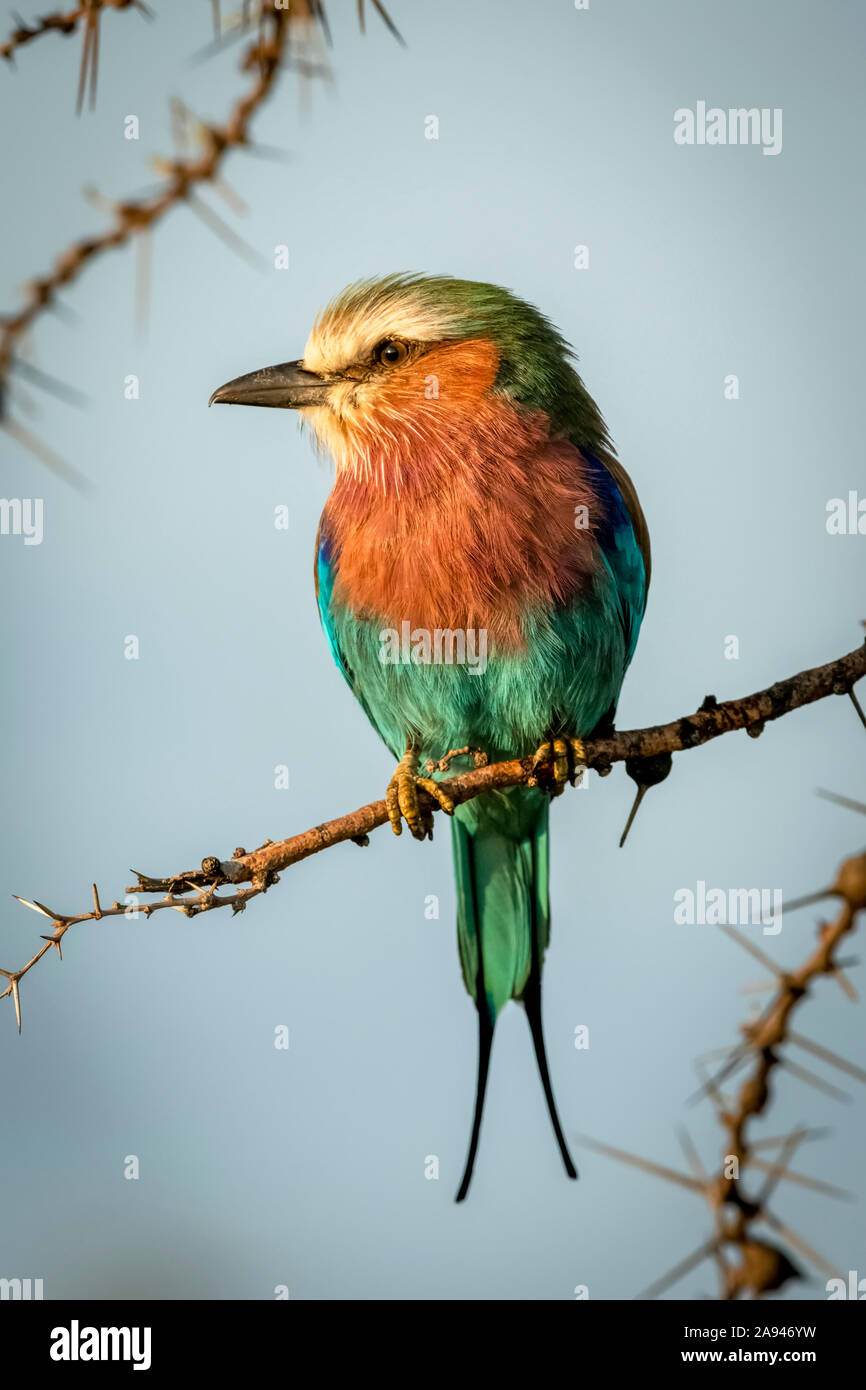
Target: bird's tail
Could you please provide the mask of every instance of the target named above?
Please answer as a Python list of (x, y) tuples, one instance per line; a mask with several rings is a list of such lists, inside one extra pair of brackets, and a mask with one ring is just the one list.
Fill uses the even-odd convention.
[(500, 1010), (511, 997), (524, 1003), (550, 1118), (568, 1176), (575, 1179), (577, 1173), (566, 1146), (555, 1105), (545, 1051), (541, 1012), (541, 974), (549, 933), (549, 881), (548, 798), (534, 788), (513, 788), (487, 794), (458, 807), (451, 826), (458, 904), (458, 941), (464, 981), (477, 1006), (479, 1028), (477, 1080), (474, 1119), (465, 1169), (456, 1200), (462, 1202), (468, 1191), (477, 1152), (495, 1023)]

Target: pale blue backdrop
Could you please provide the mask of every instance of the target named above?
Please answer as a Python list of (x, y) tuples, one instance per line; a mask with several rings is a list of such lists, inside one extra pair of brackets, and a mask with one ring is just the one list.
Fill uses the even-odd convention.
[[(33, 360), (89, 395), (85, 411), (39, 396), (30, 425), (93, 482), (77, 494), (0, 433), (3, 496), (44, 498), (44, 543), (0, 536), (3, 612), (0, 887), (70, 912), (87, 908), (93, 878), (108, 902), (130, 883), (129, 865), (158, 874), (305, 828), (382, 795), (391, 764), (331, 663), (312, 599), (311, 549), (330, 474), (284, 412), (206, 410), (209, 392), (232, 375), (299, 355), (317, 308), (357, 276), (416, 269), (502, 282), (542, 307), (572, 341), (650, 518), (655, 566), (648, 615), (619, 709), (621, 727), (661, 721), (832, 658), (860, 641), (866, 537), (826, 534), (826, 501), (866, 487), (863, 459), (863, 9), (841, 0), (691, 0), (516, 3), (389, 0), (409, 46), (401, 50), (372, 13), (362, 39), (351, 4), (332, 4), (334, 85), (304, 93), (289, 74), (255, 126), (259, 140), (291, 151), (288, 164), (234, 156), (227, 175), (250, 209), (235, 225), (270, 265), (276, 244), (290, 247), (290, 270), (255, 273), (182, 208), (158, 230), (148, 337), (135, 333), (131, 252), (101, 257), (65, 298), (80, 322), (39, 321)], [(703, 1239), (710, 1223), (699, 1198), (577, 1147), (581, 1183), (564, 1180), (519, 1010), (501, 1019), (475, 1184), (465, 1206), (453, 1205), (471, 1120), (476, 1022), (457, 968), (448, 836), (422, 846), (380, 831), (365, 852), (347, 844), (298, 866), (246, 912), (82, 925), (23, 982), (23, 1037), (7, 999), (0, 1014), (3, 1203), (0, 1276), (44, 1278), (46, 1296), (270, 1298), (283, 1283), (295, 1298), (544, 1298), (630, 1298)], [(761, 969), (713, 928), (675, 926), (672, 895), (682, 886), (817, 888), (863, 840), (863, 819), (814, 797), (819, 784), (862, 799), (866, 738), (848, 702), (836, 699), (783, 720), (756, 742), (738, 734), (678, 759), (673, 777), (647, 801), (625, 851), (616, 847), (633, 788), (621, 771), (557, 802), (553, 835), (554, 932), (546, 977), (546, 1032), (564, 1127), (683, 1168), (675, 1129), (685, 1121), (709, 1164), (722, 1143), (709, 1106), (686, 1110), (696, 1053), (734, 1040)], [(150, 154), (171, 151), (167, 99), (177, 93), (211, 119), (243, 88), (234, 50), (202, 66), (188, 60), (208, 38), (209, 5), (156, 3), (152, 26), (132, 12), (105, 16), (97, 111), (73, 117), (80, 40), (47, 35), (1, 72), (3, 306), (71, 240), (105, 225), (81, 187), (120, 197), (154, 183)], [(845, 1106), (783, 1078), (758, 1135), (803, 1122), (833, 1125), (833, 1136), (799, 1154), (796, 1167), (863, 1195), (864, 1094)], [(673, 111), (698, 103), (783, 109), (783, 151), (675, 145)], [(774, 1206), (836, 1266), (866, 1272), (863, 1208), (788, 1186)], [(801, 1031), (863, 1062), (863, 1013), (826, 982), (801, 1014)], [(0, 966), (19, 966), (37, 946), (41, 920), (5, 897)], [(788, 964), (809, 952), (817, 914), (803, 912), (761, 943)], [(705, 1263), (675, 1293), (716, 1293)], [(824, 1298), (824, 1275), (791, 1293)], [(126, 115), (140, 117), (140, 141), (123, 139)], [(440, 1180), (424, 1179), (425, 1156), (439, 1156)], [(124, 1179), (125, 1156), (138, 1155), (140, 1179)], [(272, 524), (279, 503), (290, 507), (288, 532)], [(276, 1026), (290, 1028), (289, 1051), (274, 1049)], [(727, 375), (739, 376), (740, 399), (724, 399)], [(124, 659), (124, 638), (135, 634), (141, 659)], [(589, 247), (589, 269), (574, 269), (575, 246)], [(124, 399), (128, 375), (140, 377), (140, 399)], [(274, 789), (276, 766), (289, 767), (289, 790)], [(577, 1026), (589, 1026), (590, 1049), (574, 1049)]]

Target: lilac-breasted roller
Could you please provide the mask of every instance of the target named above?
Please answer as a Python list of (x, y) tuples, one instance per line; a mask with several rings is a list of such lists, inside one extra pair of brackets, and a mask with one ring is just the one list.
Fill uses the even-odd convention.
[[(459, 952), (465, 984), (477, 1005), (479, 1040), (475, 1110), (469, 1151), (457, 1201), (466, 1196), (475, 1160), (496, 1018), (511, 998), (525, 1007), (553, 1129), (569, 1176), (575, 1177), (552, 1095), (541, 1022), (541, 972), (550, 929), (548, 820), (550, 793), (535, 785), (491, 791), (455, 807), (430, 767), (454, 749), (481, 749), (491, 761), (538, 753), (552, 761), (558, 791), (580, 761), (583, 739), (610, 723), (644, 612), (651, 563), (647, 526), (632, 483), (615, 455), (604, 421), (573, 365), (570, 347), (541, 312), (501, 287), (446, 277), (403, 275), (356, 283), (319, 315), (300, 360), (255, 371), (218, 388), (212, 401), (296, 409), (336, 461), (336, 478), (321, 519), (316, 547), (316, 589), (322, 624), (337, 666), (399, 765), (386, 792), (391, 824), (398, 835), (404, 818), (416, 839), (432, 833), (434, 802), (451, 814)], [(452, 761), (451, 772), (472, 764), (466, 754)]]

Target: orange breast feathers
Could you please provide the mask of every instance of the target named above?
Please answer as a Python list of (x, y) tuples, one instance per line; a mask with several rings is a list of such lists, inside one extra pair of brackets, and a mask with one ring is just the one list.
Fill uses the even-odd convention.
[(322, 519), (336, 558), (334, 601), (357, 616), (398, 630), (405, 620), (414, 627), (486, 630), (489, 642), (504, 653), (524, 648), (526, 613), (566, 602), (590, 581), (599, 560), (592, 534), (601, 517), (585, 464), (578, 450), (566, 440), (552, 437), (545, 414), (523, 411), (490, 391), (499, 362), (495, 346), (483, 341), (433, 348), (383, 383), (364, 409), (341, 421), (345, 453)]

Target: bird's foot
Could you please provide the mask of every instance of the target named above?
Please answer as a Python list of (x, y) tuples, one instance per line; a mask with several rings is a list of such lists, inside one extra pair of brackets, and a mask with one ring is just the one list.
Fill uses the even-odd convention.
[(403, 818), (415, 840), (433, 839), (433, 803), (451, 816), (456, 806), (447, 791), (430, 778), (418, 776), (418, 750), (410, 746), (397, 766), (386, 791), (386, 802), (389, 821), (395, 834), (401, 835)]
[(529, 785), (539, 785), (534, 771), (542, 764), (551, 764), (553, 772), (552, 796), (557, 796), (562, 794), (566, 781), (575, 786), (586, 767), (586, 756), (583, 740), (569, 736), (557, 736), (546, 740), (541, 744), (533, 756), (532, 765), (533, 772), (529, 779)]

